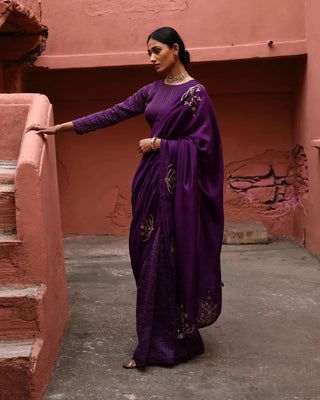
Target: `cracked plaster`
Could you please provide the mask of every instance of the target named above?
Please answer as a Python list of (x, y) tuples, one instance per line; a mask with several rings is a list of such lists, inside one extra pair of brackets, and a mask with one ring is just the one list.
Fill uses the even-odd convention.
[(1, 31), (10, 32), (16, 32), (18, 31), (30, 33), (41, 33), (44, 28), (40, 21), (41, 15), (41, 4), (39, 1), (29, 0), (14, 0), (8, 1), (4, 0), (0, 0), (0, 25)]
[(301, 205), (303, 198), (307, 197), (309, 184), (308, 179), (308, 168), (306, 155), (302, 146), (296, 145), (291, 152), (269, 150), (262, 154), (257, 155), (249, 159), (231, 163), (227, 165), (225, 169), (226, 179), (226, 192), (225, 196), (226, 210), (226, 219), (231, 220), (235, 219), (262, 221), (265, 225), (271, 234), (282, 234), (286, 235), (292, 233), (287, 231), (292, 229), (292, 217), (297, 207)]
[(116, 234), (120, 230), (123, 234), (127, 234), (128, 225), (128, 221), (131, 217), (131, 208), (130, 204), (131, 198), (131, 186), (126, 186), (120, 187), (116, 186), (117, 194), (114, 204), (112, 212), (107, 215), (106, 214), (106, 218), (110, 224), (114, 227), (114, 232), (111, 232), (111, 234)]
[[(10, 63), (19, 64), (27, 64), (31, 65), (45, 49), (47, 36), (47, 27), (41, 23), (41, 2), (34, 0), (14, 0), (10, 1), (4, 0), (0, 0), (0, 60)], [(16, 77), (9, 77), (5, 76), (5, 92), (12, 92), (19, 91), (19, 84), (16, 89), (14, 82), (19, 79)], [(5, 72), (8, 66), (9, 65), (5, 65)]]
[(97, 16), (119, 13), (139, 13), (144, 12), (157, 13), (165, 11), (166, 12), (185, 11), (188, 7), (187, 0), (163, 0), (160, 2), (156, 0), (143, 1), (139, 2), (133, 2), (130, 0), (83, 0), (82, 3), (83, 11), (86, 15), (94, 17)]

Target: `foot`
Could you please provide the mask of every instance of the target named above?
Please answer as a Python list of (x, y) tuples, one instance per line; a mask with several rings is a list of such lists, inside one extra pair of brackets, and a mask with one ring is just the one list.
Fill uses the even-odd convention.
[(125, 360), (123, 364), (123, 368), (129, 369), (142, 367), (142, 365), (140, 365), (132, 358), (128, 358), (130, 359)]

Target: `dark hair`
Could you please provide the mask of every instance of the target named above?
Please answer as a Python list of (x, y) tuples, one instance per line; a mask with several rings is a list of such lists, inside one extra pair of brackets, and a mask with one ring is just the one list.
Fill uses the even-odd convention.
[(179, 35), (173, 28), (169, 27), (163, 27), (156, 30), (150, 34), (147, 40), (147, 44), (151, 38), (165, 44), (167, 44), (171, 49), (176, 42), (179, 46), (179, 53), (178, 53), (180, 60), (184, 66), (188, 65), (190, 61), (190, 57), (189, 52), (185, 50), (185, 46), (184, 43)]

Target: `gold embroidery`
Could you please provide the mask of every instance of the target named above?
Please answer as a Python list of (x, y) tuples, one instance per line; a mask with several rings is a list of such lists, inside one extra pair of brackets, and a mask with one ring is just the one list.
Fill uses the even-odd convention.
[(174, 194), (174, 192), (176, 184), (176, 171), (173, 167), (173, 164), (169, 164), (166, 170), (166, 175), (165, 180), (167, 187), (168, 190), (170, 194)]
[(218, 305), (213, 303), (213, 299), (212, 299), (210, 290), (209, 289), (207, 299), (199, 304), (198, 314), (197, 318), (197, 322), (201, 324), (209, 324), (213, 322), (217, 319), (218, 313), (217, 309)]
[(193, 323), (192, 326), (188, 325), (190, 324), (186, 322), (187, 317), (188, 319), (188, 314), (183, 314), (183, 322), (184, 320), (183, 326), (183, 330), (184, 334), (189, 334), (193, 333), (195, 329), (195, 325)]
[(196, 85), (191, 87), (182, 95), (181, 99), (184, 103), (184, 105), (190, 107), (193, 113), (193, 117), (194, 116), (198, 105), (201, 101), (201, 97), (199, 95), (200, 89), (201, 91), (201, 87), (200, 85)]
[(182, 303), (180, 306), (179, 312), (181, 320), (182, 335), (184, 336), (184, 335), (193, 333), (195, 329), (195, 324), (190, 325), (187, 321), (188, 317), (188, 313), (184, 313), (184, 307)]
[(145, 238), (141, 241), (144, 242), (148, 241), (151, 235), (154, 230), (154, 219), (152, 215), (150, 214), (149, 214), (146, 219), (145, 223), (141, 225), (141, 231), (142, 229), (141, 235)]

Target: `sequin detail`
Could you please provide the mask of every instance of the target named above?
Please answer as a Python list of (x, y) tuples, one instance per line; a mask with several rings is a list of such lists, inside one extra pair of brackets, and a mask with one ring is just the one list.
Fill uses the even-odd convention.
[(195, 116), (198, 104), (201, 102), (201, 98), (199, 94), (201, 90), (201, 86), (200, 85), (196, 85), (191, 87), (182, 95), (181, 99), (184, 103), (184, 105), (190, 107), (193, 113), (193, 116)]

